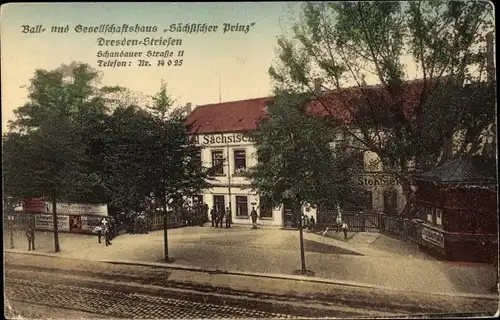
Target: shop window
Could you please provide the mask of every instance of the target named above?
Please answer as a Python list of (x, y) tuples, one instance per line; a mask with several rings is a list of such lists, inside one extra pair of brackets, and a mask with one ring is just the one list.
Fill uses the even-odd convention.
[(225, 200), (223, 195), (214, 195), (213, 197), (213, 201), (216, 211), (221, 212), (223, 211), (221, 210), (225, 210)]
[(244, 171), (246, 168), (246, 151), (244, 150), (235, 150), (234, 153), (234, 166), (235, 164), (234, 173), (236, 175), (241, 175)]
[(236, 201), (236, 216), (243, 216), (248, 217), (249, 213), (248, 206), (248, 201), (247, 196), (237, 196), (235, 197)]
[(442, 224), (442, 211), (441, 209), (437, 209), (435, 210), (436, 214), (436, 224), (441, 226)]
[(215, 174), (221, 176), (225, 175), (224, 174), (224, 160), (223, 151), (219, 150), (215, 150), (213, 151), (212, 152), (212, 167), (216, 168)]
[(272, 218), (273, 216), (272, 212), (273, 210), (273, 203), (271, 198), (263, 196), (260, 196), (260, 208), (259, 206), (260, 216), (263, 218)]

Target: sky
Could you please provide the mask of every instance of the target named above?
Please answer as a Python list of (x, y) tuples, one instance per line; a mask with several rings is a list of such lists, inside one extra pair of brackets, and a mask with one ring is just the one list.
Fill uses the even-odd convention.
[[(271, 82), (267, 71), (276, 56), (275, 50), (277, 37), (284, 32), (283, 25), (298, 12), (293, 4), (281, 2), (260, 3), (231, 2), (227, 3), (12, 3), (1, 6), (1, 19), (2, 131), (7, 130), (7, 121), (14, 119), (13, 110), (26, 103), (27, 87), (36, 69), (52, 70), (63, 64), (69, 64), (74, 61), (87, 63), (102, 73), (102, 85), (119, 85), (146, 95), (152, 95), (158, 92), (162, 79), (167, 83), (168, 90), (179, 106), (191, 102), (193, 106), (228, 101), (267, 96), (271, 94)], [(119, 67), (98, 66), (97, 52), (106, 50), (115, 52), (124, 51), (140, 52), (144, 55), (150, 50), (161, 52), (171, 49), (176, 55), (179, 50), (184, 50), (182, 66), (157, 66), (157, 61), (164, 58), (148, 58), (152, 65), (148, 67), (138, 65), (138, 58), (115, 58), (132, 62), (131, 66)], [(182, 45), (165, 47), (99, 46), (98, 39), (115, 40), (126, 38), (142, 40), (147, 37), (159, 39), (171, 37), (182, 40)], [(77, 32), (77, 26), (98, 27), (102, 24), (156, 26), (159, 31), (152, 33), (105, 34)], [(162, 31), (177, 23), (205, 23), (219, 26), (217, 32), (202, 34), (166, 33)], [(223, 33), (224, 24), (252, 25), (248, 33), (236, 31)], [(40, 33), (23, 33), (27, 26), (36, 29), (40, 24), (45, 31)], [(52, 27), (67, 27), (69, 31), (65, 33), (51, 32)], [(172, 57), (173, 64), (179, 58)]]

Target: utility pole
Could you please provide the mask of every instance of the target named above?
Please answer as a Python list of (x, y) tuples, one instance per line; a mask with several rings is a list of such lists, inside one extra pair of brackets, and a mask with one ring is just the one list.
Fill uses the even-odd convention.
[(221, 87), (220, 74), (220, 70), (218, 73), (218, 81), (219, 97), (219, 102), (221, 102)]
[[(227, 143), (226, 146), (227, 158), (228, 176), (228, 186), (229, 204), (229, 210), (230, 212), (226, 214), (231, 214), (232, 216), (232, 210), (231, 191), (231, 175), (230, 162), (230, 158), (229, 143)], [(231, 219), (232, 219), (232, 217), (228, 217)]]

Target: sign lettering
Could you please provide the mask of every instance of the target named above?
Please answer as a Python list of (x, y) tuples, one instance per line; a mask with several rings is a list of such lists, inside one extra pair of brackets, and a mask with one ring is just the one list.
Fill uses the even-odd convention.
[(444, 248), (444, 238), (443, 233), (424, 227), (423, 226), (421, 236), (422, 234), (422, 239), (437, 246), (441, 248)]
[[(108, 209), (106, 204), (90, 204), (68, 203), (59, 203), (59, 201), (56, 205), (57, 213), (59, 215), (89, 215), (108, 216)], [(51, 202), (46, 202), (45, 205), (46, 213), (53, 213), (53, 207)]]
[(193, 135), (191, 138), (195, 143), (203, 145), (224, 144), (234, 144), (249, 143), (253, 143), (254, 141), (252, 138), (240, 133), (234, 133), (230, 134), (225, 134), (203, 135)]
[(360, 176), (356, 178), (356, 183), (361, 186), (388, 186), (397, 185), (397, 184), (396, 180), (390, 177), (376, 177), (364, 176)]
[[(52, 215), (42, 214), (36, 214), (35, 217), (35, 229), (38, 230), (53, 230), (53, 217)], [(57, 217), (58, 227), (59, 231), (70, 231), (70, 229), (69, 216), (59, 216)]]

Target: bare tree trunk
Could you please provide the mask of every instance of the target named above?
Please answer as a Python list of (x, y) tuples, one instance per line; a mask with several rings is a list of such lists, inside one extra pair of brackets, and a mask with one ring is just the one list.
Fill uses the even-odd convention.
[(168, 248), (168, 214), (166, 196), (164, 196), (163, 207), (164, 214), (163, 218), (164, 238), (164, 260), (166, 263), (170, 262)]
[(58, 230), (58, 222), (57, 215), (56, 196), (52, 196), (53, 216), (53, 226), (54, 238), (55, 252), (60, 252), (60, 248)]
[(302, 209), (300, 200), (297, 202), (296, 208), (298, 215), (299, 236), (300, 244), (301, 264), (301, 271), (302, 275), (306, 275), (306, 271), (305, 252), (303, 236), (302, 213), (301, 209)]

